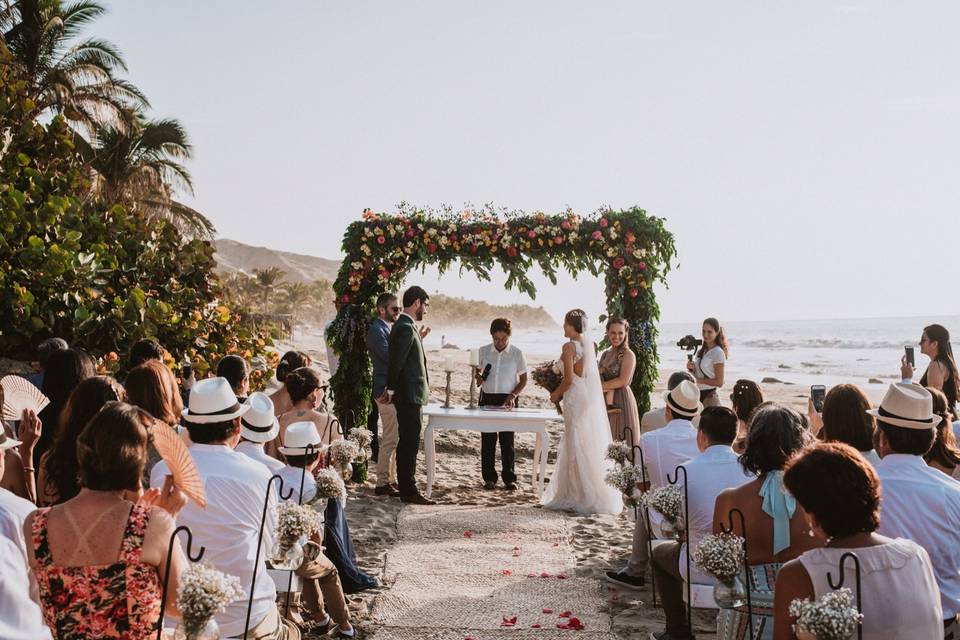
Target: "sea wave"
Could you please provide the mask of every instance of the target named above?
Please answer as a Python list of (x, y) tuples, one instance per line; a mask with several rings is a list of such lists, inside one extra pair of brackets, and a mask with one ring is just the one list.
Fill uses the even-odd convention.
[[(768, 350), (823, 349), (868, 350), (901, 350), (905, 344), (910, 344), (910, 341), (868, 340), (858, 340), (834, 338), (771, 339), (767, 338), (757, 338), (738, 341), (730, 340), (731, 346), (742, 346)], [(675, 342), (658, 341), (658, 348), (666, 348), (675, 347)]]

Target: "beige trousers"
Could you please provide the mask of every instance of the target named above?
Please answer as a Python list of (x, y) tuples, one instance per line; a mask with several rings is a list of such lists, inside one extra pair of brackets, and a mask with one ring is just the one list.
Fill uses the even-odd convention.
[(379, 413), (382, 430), (380, 437), (378, 460), (376, 467), (376, 486), (383, 486), (389, 484), (396, 484), (397, 480), (396, 471), (396, 451), (399, 440), (399, 427), (395, 405), (391, 403), (385, 404), (378, 403), (377, 407)]
[(301, 633), (298, 627), (291, 621), (280, 618), (278, 609), (274, 606), (259, 624), (250, 629), (247, 637), (256, 640), (301, 640)]

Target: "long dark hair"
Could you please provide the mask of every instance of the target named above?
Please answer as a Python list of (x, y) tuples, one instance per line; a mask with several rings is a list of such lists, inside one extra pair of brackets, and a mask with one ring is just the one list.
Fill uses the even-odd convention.
[[(729, 352), (727, 340), (723, 328), (717, 319), (712, 317), (704, 319), (703, 324), (709, 325), (718, 333), (715, 342), (715, 346), (719, 346), (722, 350), (725, 356), (729, 358)], [(704, 343), (697, 354), (697, 356), (702, 358), (707, 349), (706, 343)]]
[(862, 389), (852, 384), (841, 384), (831, 388), (824, 398), (822, 413), (823, 428), (820, 437), (827, 442), (839, 442), (847, 444), (862, 452), (874, 449), (873, 437), (876, 427), (874, 417), (866, 413), (871, 407), (870, 401)]
[(84, 380), (93, 377), (96, 373), (93, 361), (86, 352), (78, 348), (70, 348), (52, 353), (45, 368), (42, 392), (51, 401), (41, 412), (39, 417), (44, 427), (34, 452), (34, 466), (37, 466), (41, 457), (50, 447), (57, 432), (63, 410), (74, 389)]
[(731, 401), (735, 412), (739, 420), (747, 424), (754, 410), (764, 402), (762, 392), (758, 384), (752, 380), (744, 379), (737, 380), (731, 393)]
[[(955, 359), (953, 355), (949, 332), (943, 325), (933, 324), (922, 329), (929, 341), (938, 343), (937, 354), (933, 361), (939, 362), (947, 368), (948, 374), (944, 384), (943, 392), (947, 399), (949, 411), (953, 411), (960, 392), (960, 377)], [(920, 381), (921, 386), (927, 387), (927, 374), (926, 371)]]
[(580, 309), (574, 309), (566, 313), (564, 321), (572, 327), (579, 333), (583, 334), (583, 324), (586, 317), (586, 312)]
[(82, 431), (107, 403), (123, 400), (124, 393), (117, 381), (107, 376), (96, 376), (83, 381), (75, 388), (68, 401), (62, 415), (63, 419), (45, 462), (46, 477), (56, 492), (58, 504), (75, 497), (80, 489), (78, 482), (77, 439)]
[(941, 422), (936, 428), (936, 438), (930, 450), (924, 456), (925, 461), (929, 462), (933, 461), (949, 469), (955, 469), (960, 463), (960, 451), (957, 446), (952, 424), (954, 417), (947, 403), (946, 394), (934, 388), (926, 387), (932, 396), (933, 404), (933, 413), (941, 417)]

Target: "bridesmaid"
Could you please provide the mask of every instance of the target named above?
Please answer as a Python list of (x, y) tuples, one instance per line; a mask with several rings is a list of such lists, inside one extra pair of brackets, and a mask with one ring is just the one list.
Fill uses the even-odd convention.
[(607, 399), (608, 409), (619, 409), (608, 413), (612, 437), (616, 441), (627, 441), (627, 426), (632, 434), (631, 446), (638, 443), (640, 432), (640, 422), (636, 399), (630, 387), (636, 367), (636, 356), (628, 345), (629, 325), (625, 318), (613, 317), (606, 323), (607, 337), (612, 346), (602, 353), (599, 362), (603, 390)]

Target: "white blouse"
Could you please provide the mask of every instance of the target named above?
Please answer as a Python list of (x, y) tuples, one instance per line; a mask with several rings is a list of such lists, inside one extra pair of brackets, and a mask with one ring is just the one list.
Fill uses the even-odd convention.
[(520, 375), (527, 373), (527, 366), (524, 355), (520, 349), (512, 345), (508, 345), (503, 351), (498, 351), (492, 343), (479, 349), (479, 367), (481, 374), (489, 363), (491, 367), (490, 372), (482, 386), (483, 392), (487, 394), (510, 394), (516, 386)]
[[(715, 365), (720, 364), (725, 364), (726, 357), (721, 346), (715, 346), (704, 353), (702, 357), (698, 356), (694, 359), (695, 367), (694, 373), (695, 377), (708, 378), (713, 378), (715, 375)], [(698, 383), (698, 388), (702, 391), (716, 389), (717, 387), (710, 385)]]
[[(863, 638), (871, 640), (942, 640), (944, 631), (940, 595), (929, 557), (925, 550), (911, 540), (899, 538), (883, 545), (853, 549), (823, 547), (805, 552), (798, 558), (810, 577), (817, 599), (832, 590), (828, 582), (828, 573), (832, 574), (835, 582), (839, 579), (839, 564), (841, 556), (848, 551), (855, 553), (860, 563), (863, 623)], [(844, 584), (856, 596), (853, 562), (847, 559)]]

